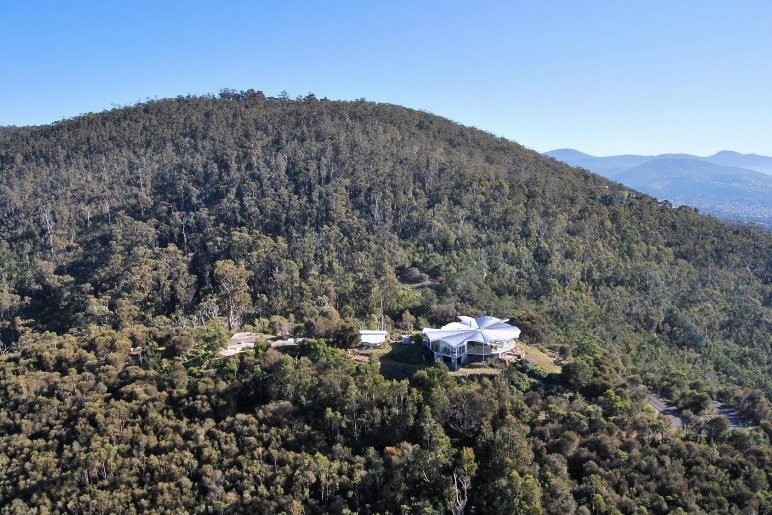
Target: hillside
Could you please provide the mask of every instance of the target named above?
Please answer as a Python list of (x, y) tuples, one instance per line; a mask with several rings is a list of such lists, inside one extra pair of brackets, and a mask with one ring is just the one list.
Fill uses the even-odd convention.
[(721, 151), (713, 155), (703, 158), (705, 161), (722, 166), (727, 166), (755, 170), (767, 174), (772, 174), (772, 157), (758, 155), (756, 154), (742, 154), (731, 151)]
[[(759, 228), (724, 224), (684, 207), (677, 208), (504, 140), (427, 113), (384, 104), (266, 97), (260, 92), (224, 92), (218, 97), (181, 97), (77, 117), (48, 126), (3, 130), (0, 145), (0, 440), (7, 452), (0, 462), (0, 511), (24, 513), (36, 509), (59, 512), (132, 511), (419, 512), (574, 512), (616, 506), (625, 514), (645, 505), (653, 513), (768, 507), (772, 334), (772, 234)], [(571, 357), (559, 377), (511, 365), (495, 379), (454, 379), (439, 367), (423, 368), (409, 381), (384, 379), (376, 366), (354, 365), (343, 351), (359, 323), (375, 324), (382, 314), (387, 327), (446, 323), (459, 314), (491, 313), (518, 324), (527, 343)], [(690, 419), (686, 435), (670, 434), (645, 407), (647, 387), (700, 414), (712, 398), (742, 409), (760, 428), (740, 435), (711, 420)], [(322, 338), (291, 356), (259, 344), (256, 352), (225, 360), (217, 357), (227, 332), (248, 325), (257, 331)], [(687, 466), (658, 477), (668, 456), (680, 456)]]
[(721, 151), (710, 156), (704, 157), (684, 153), (674, 154), (664, 154), (653, 156), (636, 155), (632, 154), (597, 157), (572, 149), (555, 149), (544, 154), (574, 166), (578, 166), (593, 170), (602, 170), (604, 176), (613, 176), (617, 173), (651, 161), (670, 159), (685, 159), (722, 166), (751, 170), (766, 174), (772, 174), (772, 157), (753, 154), (743, 154), (731, 151)]
[(720, 218), (750, 221), (772, 228), (772, 176), (747, 169), (716, 165), (706, 162), (689, 159), (662, 158), (650, 161), (617, 173), (614, 179), (635, 189), (659, 198), (665, 198), (677, 206), (685, 204), (697, 207)]
[(723, 151), (708, 157), (700, 157), (687, 154), (666, 154), (655, 156), (622, 155), (618, 156), (596, 157), (570, 149), (559, 149), (545, 154), (574, 166), (579, 166), (676, 205), (688, 205), (725, 220), (756, 223), (772, 230), (772, 185), (772, 158), (757, 155)]
[(573, 166), (581, 167), (592, 171), (608, 178), (612, 178), (619, 172), (642, 164), (656, 158), (651, 156), (627, 155), (620, 155), (604, 157), (598, 157), (580, 152), (572, 149), (559, 149), (547, 152), (544, 154)]
[[(529, 309), (555, 333), (550, 340), (567, 342), (586, 332), (610, 344), (634, 337), (703, 352), (702, 342), (717, 342), (731, 361), (769, 340), (755, 320), (767, 320), (770, 237), (764, 232), (723, 225), (684, 209), (672, 209), (587, 173), (544, 158), (513, 143), (422, 113), (393, 106), (359, 102), (269, 100), (257, 95), (174, 99), (88, 116), (23, 132), (2, 144), (2, 261), (8, 300), (3, 337), (9, 344), (20, 332), (12, 320), (26, 320), (30, 329), (64, 332), (97, 323), (121, 327), (135, 323), (153, 324), (157, 317), (193, 321), (206, 318), (204, 305), (216, 306), (215, 262), (233, 260), (247, 271), (250, 296), (239, 316), (246, 322), (275, 315), (313, 321), (327, 305), (345, 316), (362, 319), (383, 309), (398, 324), (404, 312), (437, 323), (443, 305), (449, 313), (482, 310), (510, 316)], [(400, 284), (396, 273), (413, 265), (439, 282), (431, 291)], [(684, 312), (698, 331), (693, 338), (676, 337)], [(751, 361), (769, 367), (767, 352)], [(721, 291), (727, 305), (716, 303), (712, 290)], [(710, 315), (703, 313), (702, 302), (710, 302)]]

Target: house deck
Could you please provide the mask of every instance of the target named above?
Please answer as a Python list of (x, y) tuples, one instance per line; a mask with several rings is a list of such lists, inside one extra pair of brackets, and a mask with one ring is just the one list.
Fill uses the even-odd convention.
[(470, 341), (467, 347), (467, 354), (474, 356), (498, 356), (514, 350), (516, 346), (514, 342), (508, 342), (496, 344), (486, 344), (472, 345)]

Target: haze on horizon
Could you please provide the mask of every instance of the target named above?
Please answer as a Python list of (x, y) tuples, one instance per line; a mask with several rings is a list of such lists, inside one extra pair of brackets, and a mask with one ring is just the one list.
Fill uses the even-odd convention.
[(542, 3), (497, 1), (450, 3), (435, 1), (366, 4), (346, 1), (283, 3), (236, 1), (217, 3), (196, 1), (186, 2), (33, 2), (4, 2), (0, 7), (0, 125), (37, 125), (151, 99), (217, 92), (223, 88), (260, 90), (273, 97), (286, 90), (291, 97), (313, 93), (320, 98), (351, 100), (361, 98), (425, 110), (515, 141), (540, 152), (569, 147), (593, 155), (688, 153), (705, 157), (722, 150), (772, 155), (772, 101), (772, 67), (770, 63), (772, 4), (758, 0), (736, 4), (714, 1), (652, 2), (630, 5), (555, 1)]

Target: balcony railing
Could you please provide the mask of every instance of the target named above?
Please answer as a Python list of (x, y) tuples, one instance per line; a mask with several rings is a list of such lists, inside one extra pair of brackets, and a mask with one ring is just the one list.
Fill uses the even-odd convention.
[(440, 354), (449, 357), (455, 358), (463, 355), (466, 351), (465, 346), (459, 347), (455, 347), (445, 346), (440, 349)]

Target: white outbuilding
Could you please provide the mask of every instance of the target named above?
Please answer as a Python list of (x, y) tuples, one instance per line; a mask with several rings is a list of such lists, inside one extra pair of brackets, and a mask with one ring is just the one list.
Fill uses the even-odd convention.
[(387, 338), (388, 332), (383, 330), (360, 330), (360, 336), (361, 344), (367, 346), (375, 347), (379, 347), (385, 342)]

